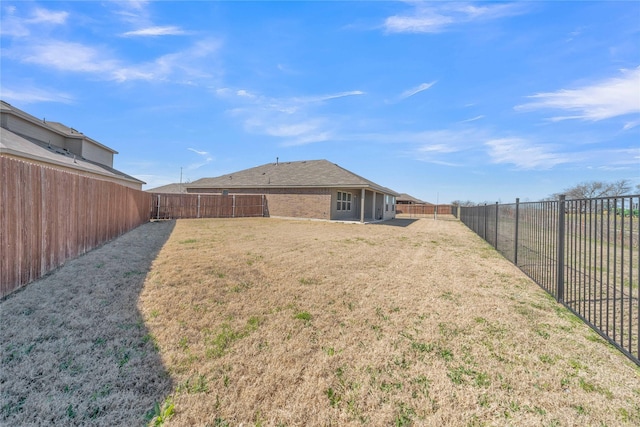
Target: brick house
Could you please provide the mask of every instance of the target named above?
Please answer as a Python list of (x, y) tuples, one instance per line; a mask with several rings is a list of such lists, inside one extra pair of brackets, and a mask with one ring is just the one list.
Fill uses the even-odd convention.
[(98, 179), (115, 182), (121, 185), (140, 190), (144, 182), (113, 168), (113, 162), (114, 156), (117, 152), (80, 132), (61, 123), (39, 119), (3, 101), (0, 101), (0, 155), (11, 157)]
[(213, 178), (205, 178), (183, 185), (187, 193), (240, 194), (264, 194), (267, 202), (268, 215), (274, 217), (287, 217), (366, 222), (393, 219), (396, 214), (396, 199), (399, 194), (392, 190), (378, 185), (339, 166), (326, 160), (282, 162), (271, 163)]

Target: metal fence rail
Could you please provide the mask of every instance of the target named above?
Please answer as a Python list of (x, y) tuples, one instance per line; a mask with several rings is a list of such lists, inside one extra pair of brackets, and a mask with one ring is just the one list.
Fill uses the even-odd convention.
[(639, 211), (640, 195), (587, 199), (565, 200), (563, 195), (556, 201), (498, 204), (459, 208), (458, 214), (461, 221), (498, 250), (504, 257), (512, 262), (550, 294), (636, 363), (640, 366), (640, 255)]

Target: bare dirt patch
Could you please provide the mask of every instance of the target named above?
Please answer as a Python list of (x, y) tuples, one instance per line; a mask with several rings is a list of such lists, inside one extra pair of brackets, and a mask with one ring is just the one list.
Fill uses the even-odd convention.
[(640, 370), (559, 305), (491, 247), (455, 220), (404, 219), (373, 225), (258, 218), (250, 219), (183, 220), (173, 223), (148, 224), (84, 256), (1, 302), (0, 423), (11, 425), (48, 424), (141, 425), (146, 424), (231, 426), (372, 425), (470, 425), (567, 426), (640, 424)]

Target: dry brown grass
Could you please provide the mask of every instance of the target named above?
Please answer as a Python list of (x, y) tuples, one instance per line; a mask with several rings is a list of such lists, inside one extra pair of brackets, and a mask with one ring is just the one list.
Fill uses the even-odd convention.
[(0, 303), (2, 330), (0, 338), (0, 422), (9, 425), (49, 424), (140, 425), (151, 419), (153, 403), (176, 412), (163, 425), (260, 426), (378, 425), (477, 426), (483, 425), (552, 426), (640, 425), (640, 370), (552, 299), (488, 245), (455, 220), (399, 220), (378, 225), (261, 219), (179, 220), (159, 254), (173, 223), (148, 224), (66, 265), (62, 269)]
[(377, 225), (267, 219), (181, 220), (154, 263), (138, 302), (146, 324), (157, 341), (163, 361), (175, 385), (170, 397), (176, 410), (168, 425), (529, 425), (533, 426), (640, 425), (640, 370), (559, 305), (517, 269), (457, 221), (403, 220)]
[(171, 391), (172, 384), (137, 307), (138, 297), (152, 261), (171, 233), (174, 223), (148, 223), (105, 245), (67, 263), (53, 273), (0, 301), (0, 425), (15, 426), (44, 425), (66, 425), (127, 426), (144, 424), (146, 414)]

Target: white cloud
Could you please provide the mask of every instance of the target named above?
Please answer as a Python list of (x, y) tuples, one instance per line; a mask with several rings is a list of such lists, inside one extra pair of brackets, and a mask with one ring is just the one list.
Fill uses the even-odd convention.
[(459, 123), (466, 123), (476, 121), (484, 118), (486, 116), (482, 115), (479, 115), (472, 118), (460, 121)]
[(423, 83), (415, 87), (403, 92), (400, 96), (400, 99), (404, 99), (415, 95), (432, 87), (436, 82), (437, 81), (432, 81), (434, 82), (427, 83)]
[(476, 21), (484, 21), (523, 14), (526, 7), (521, 3), (484, 3), (480, 6), (469, 3), (445, 2), (435, 2), (421, 3), (413, 3), (414, 9), (410, 14), (390, 16), (386, 19), (384, 25), (386, 31), (392, 33), (439, 33), (447, 30), (454, 25), (468, 23)]
[(196, 162), (191, 164), (186, 167), (186, 169), (190, 171), (195, 170), (212, 162), (213, 161), (213, 157), (211, 156), (209, 152), (195, 149), (191, 148), (187, 148), (187, 150), (191, 151), (197, 154), (203, 158), (200, 162)]
[(27, 104), (41, 102), (55, 102), (68, 104), (73, 102), (74, 100), (73, 96), (66, 93), (37, 88), (26, 88), (15, 90), (2, 86), (4, 87), (0, 87), (0, 98), (8, 102), (19, 102)]
[(202, 151), (191, 148), (187, 148), (188, 150), (193, 152), (199, 155), (204, 156), (209, 156), (209, 153), (205, 151)]
[(576, 155), (570, 160), (565, 154), (556, 153), (549, 147), (536, 144), (521, 138), (501, 138), (487, 141), (485, 144), (488, 148), (488, 152), (494, 163), (500, 163), (513, 164), (519, 169), (549, 169), (559, 164), (566, 163), (577, 160)]
[(313, 110), (330, 101), (346, 97), (364, 95), (364, 92), (357, 90), (317, 95), (283, 98), (269, 97), (254, 93), (244, 89), (232, 90), (228, 87), (215, 90), (216, 95), (231, 102), (242, 102), (243, 106), (229, 109), (228, 113), (242, 120), (245, 130), (252, 133), (265, 135), (282, 139), (281, 144), (285, 146), (302, 145), (329, 140), (333, 134), (332, 128), (335, 127), (335, 123), (312, 113)]
[[(596, 121), (632, 114), (640, 114), (640, 67), (633, 70), (621, 70), (621, 76), (611, 78), (586, 86), (574, 89), (562, 89), (554, 92), (540, 93), (529, 97), (535, 101), (517, 106), (514, 108), (519, 111), (546, 110), (563, 110), (570, 113), (570, 115), (556, 116), (549, 118), (553, 121), (576, 119)], [(631, 121), (624, 128), (628, 129), (636, 125), (638, 121)]]
[(121, 82), (137, 80), (154, 81), (166, 81), (170, 80), (180, 83), (187, 83), (195, 79), (205, 79), (211, 77), (210, 71), (199, 60), (209, 57), (219, 49), (220, 43), (215, 40), (200, 40), (189, 48), (179, 52), (163, 55), (150, 62), (128, 64), (112, 55), (107, 48), (86, 45), (79, 43), (54, 40), (47, 40), (18, 46), (6, 51), (7, 55), (21, 61), (67, 72), (93, 74), (104, 80), (111, 80)]
[(65, 24), (69, 15), (66, 11), (52, 11), (41, 8), (34, 9), (28, 17), (23, 17), (18, 14), (18, 9), (14, 6), (8, 6), (3, 8), (5, 12), (1, 15), (0, 24), (0, 34), (19, 38), (31, 36), (32, 31), (32, 27), (39, 26), (42, 24), (58, 25)]
[(31, 23), (41, 23), (60, 24), (64, 24), (69, 16), (68, 12), (62, 11), (58, 11), (58, 12), (40, 8), (38, 8), (33, 11), (32, 17), (26, 20), (26, 22)]
[(153, 26), (123, 33), (123, 37), (139, 37), (137, 36), (147, 37), (151, 36), (151, 37), (171, 35), (183, 35), (188, 33), (177, 26)]
[(15, 49), (12, 54), (19, 56), (22, 61), (65, 71), (86, 72), (93, 73), (112, 72), (117, 66), (116, 61), (104, 58), (104, 54), (99, 49), (77, 43), (60, 41), (45, 41), (27, 46), (23, 46), (19, 49)]

